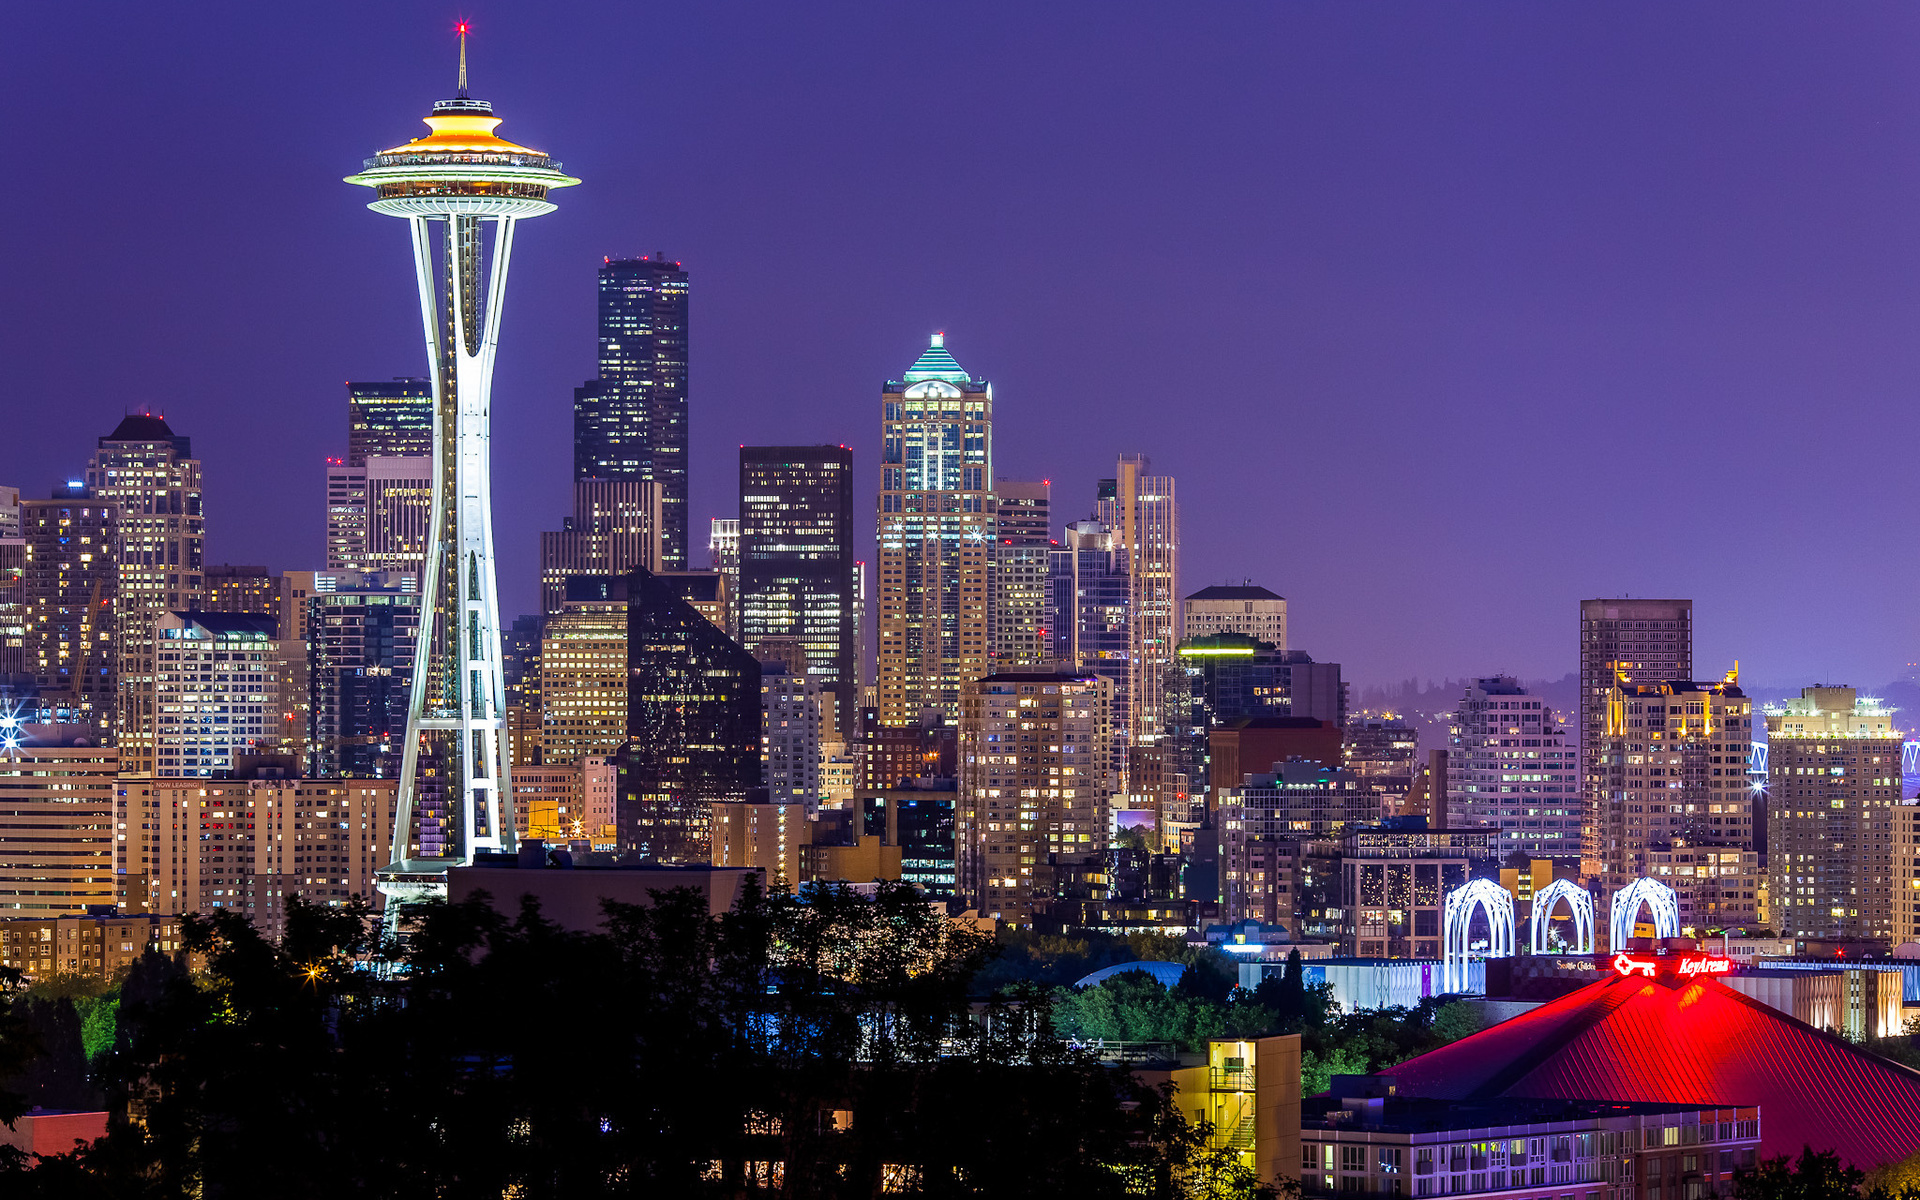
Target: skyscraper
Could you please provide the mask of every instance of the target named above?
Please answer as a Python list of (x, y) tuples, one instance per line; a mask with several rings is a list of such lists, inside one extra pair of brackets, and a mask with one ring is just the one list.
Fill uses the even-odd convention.
[(626, 738), (629, 707), (628, 684), (628, 606), (623, 594), (563, 600), (560, 611), (545, 622), (539, 659), (540, 729), (541, 765), (548, 767), (577, 767), (585, 757), (615, 755)]
[(944, 334), (935, 333), (928, 348), (901, 377), (882, 387), (882, 455), (878, 521), (879, 553), (878, 710), (881, 725), (910, 725), (929, 710), (950, 724), (958, 721), (962, 688), (988, 673), (990, 596), (995, 519), (992, 479), (992, 389), (988, 381), (970, 376), (944, 347)]
[(1184, 603), (1184, 640), (1220, 633), (1245, 634), (1285, 651), (1288, 646), (1287, 601), (1282, 597), (1249, 581), (1242, 585), (1213, 585), (1187, 596)]
[(1073, 894), (1089, 860), (1104, 865), (1109, 829), (1109, 792), (1101, 765), (1110, 731), (1112, 682), (1098, 675), (1068, 671), (1009, 671), (967, 683), (960, 733), (961, 776), (955, 818), (956, 888), (966, 905), (998, 919), (1026, 925), (1055, 899), (1099, 899)]
[(345, 465), (364, 466), (371, 457), (432, 457), (435, 420), (432, 381), (425, 379), (403, 377), (387, 382), (348, 382), (348, 452)]
[(142, 654), (152, 657), (133, 673), (139, 681), (123, 684), (123, 691), (139, 687), (148, 693), (140, 709), (154, 714), (151, 738), (127, 739), (129, 746), (138, 746), (145, 761), (135, 766), (122, 754), (126, 773), (164, 777), (207, 777), (236, 768), (240, 757), (266, 753), (279, 748), (281, 728), (278, 617), (270, 614), (167, 611), (149, 618), (152, 641), (143, 640)]
[(1617, 684), (1649, 684), (1692, 678), (1690, 599), (1588, 599), (1581, 602), (1580, 731), (1582, 789), (1585, 803), (1583, 855), (1589, 872), (1600, 869), (1602, 854), (1600, 839), (1607, 812), (1606, 781), (1593, 757), (1608, 725), (1608, 695)]
[(1755, 799), (1745, 775), (1754, 731), (1752, 704), (1730, 674), (1724, 682), (1676, 681), (1648, 684), (1617, 684), (1606, 693), (1606, 723), (1586, 758), (1601, 775), (1605, 819), (1601, 829), (1602, 862), (1608, 891), (1616, 891), (1640, 876), (1654, 877), (1677, 891), (1682, 932), (1696, 937), (1706, 929), (1749, 928), (1759, 924), (1765, 887), (1756, 844)]
[(419, 625), (419, 594), (398, 585), (362, 582), (306, 598), (307, 655), (309, 772), (313, 777), (397, 778), (400, 769)]
[(853, 504), (852, 452), (843, 446), (742, 446), (739, 461), (739, 582), (740, 642), (751, 650), (766, 638), (795, 638), (806, 652), (807, 672), (839, 698), (835, 708), (846, 712), (856, 701), (852, 508)]
[[(739, 598), (740, 560), (740, 520), (736, 518), (712, 518), (710, 524), (709, 547), (709, 567), (726, 577), (729, 595)], [(732, 610), (733, 618), (727, 631), (737, 642), (741, 637), (738, 621), (739, 608), (736, 603)]]
[(565, 600), (567, 578), (579, 575), (622, 575), (638, 567), (660, 571), (662, 515), (657, 484), (639, 480), (584, 479), (574, 483), (574, 511), (559, 530), (540, 534), (543, 616), (557, 616)]
[(111, 729), (117, 701), (117, 654), (113, 618), (121, 576), (116, 553), (119, 544), (118, 505), (92, 497), (83, 483), (74, 483), (53, 499), (24, 501), (21, 506), (25, 563), (23, 570), (23, 654), (26, 670), (41, 693), (41, 703), (67, 720)]
[(662, 569), (683, 570), (688, 568), (687, 457), (688, 433), (688, 275), (681, 265), (658, 254), (650, 258), (605, 260), (598, 274), (598, 378), (575, 390), (575, 479), (644, 480), (657, 485), (661, 512)]
[(1897, 871), (1896, 848), (1903, 840), (1895, 824), (1908, 818), (1902, 807), (1902, 734), (1893, 727), (1891, 711), (1848, 686), (1815, 686), (1767, 712), (1768, 776), (1766, 833), (1771, 919), (1782, 937), (1833, 942), (1869, 942), (1885, 948), (1913, 939), (1908, 908), (1913, 904), (1915, 876)]
[[(617, 831), (622, 851), (669, 862), (706, 861), (710, 849), (709, 806), (715, 800), (742, 800), (761, 785), (761, 704), (759, 663), (688, 602), (675, 582), (638, 569), (625, 578), (604, 580), (605, 595), (626, 597), (628, 616), (628, 740), (618, 755)], [(586, 576), (570, 583), (570, 596), (585, 599), (596, 578)]]
[[(427, 136), (377, 154), (347, 181), (376, 189), (370, 209), (409, 221), (435, 398), (433, 526), (423, 572), (421, 627), (410, 701), (390, 870), (382, 876), (391, 920), (403, 901), (444, 894), (446, 868), (484, 849), (511, 849), (509, 754), (492, 539), (489, 437), (491, 383), (515, 222), (553, 211), (549, 190), (575, 184), (548, 155), (499, 139), (490, 103), (467, 96), (463, 23), (459, 95), (434, 104)], [(415, 837), (415, 809), (444, 813), (454, 828), (450, 842)]]
[(1574, 749), (1552, 709), (1509, 676), (1475, 679), (1467, 688), (1451, 723), (1447, 810), (1450, 825), (1500, 831), (1495, 845), (1503, 853), (1521, 851), (1533, 858), (1582, 856), (1584, 845), (1583, 824), (1585, 808), (1581, 800)]
[(1124, 455), (1118, 460), (1116, 478), (1102, 481), (1096, 516), (1111, 528), (1128, 578), (1128, 672), (1126, 724), (1128, 750), (1126, 791), (1151, 799), (1159, 775), (1154, 757), (1165, 727), (1163, 684), (1183, 629), (1178, 590), (1178, 516), (1173, 478), (1150, 475), (1150, 463), (1145, 455)]
[(202, 561), (204, 539), (200, 462), (192, 456), (190, 439), (175, 434), (161, 417), (129, 414), (111, 433), (101, 438), (85, 475), (90, 496), (116, 505), (119, 515), (114, 553), (121, 579), (113, 607), (115, 653), (120, 689), (113, 733), (122, 749), (123, 768), (137, 772), (150, 770), (154, 713), (150, 708), (152, 680), (141, 673), (141, 664), (152, 662), (152, 624), (163, 612), (196, 608), (204, 592)]
[(1050, 535), (1050, 484), (1046, 481), (1001, 481), (994, 487), (997, 505), (992, 598), (992, 654), (995, 670), (1040, 666), (1051, 660), (1049, 563), (1052, 546)]

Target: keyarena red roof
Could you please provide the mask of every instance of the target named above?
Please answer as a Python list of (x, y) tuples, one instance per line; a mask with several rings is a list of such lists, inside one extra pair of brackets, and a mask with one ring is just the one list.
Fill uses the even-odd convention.
[(1726, 1107), (1760, 1105), (1763, 1155), (1798, 1154), (1803, 1145), (1833, 1150), (1864, 1170), (1906, 1157), (1920, 1147), (1920, 1073), (1881, 1058), (1729, 989), (1718, 981), (1611, 977), (1512, 1019), (1390, 1069), (1400, 1096), (1483, 1100), (1501, 1097), (1634, 1101)]

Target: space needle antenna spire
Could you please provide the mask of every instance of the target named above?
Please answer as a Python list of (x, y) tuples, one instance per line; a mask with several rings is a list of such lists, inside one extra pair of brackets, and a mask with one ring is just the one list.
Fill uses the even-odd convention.
[(516, 223), (554, 211), (550, 192), (578, 183), (549, 154), (501, 139), (492, 105), (467, 94), (465, 53), (468, 24), (460, 21), (460, 95), (436, 102), (425, 120), (429, 134), (370, 156), (347, 181), (373, 190), (372, 211), (406, 221), (412, 246), (425, 352), (434, 387), (433, 491), (420, 585), (420, 612), (389, 864), (376, 874), (389, 931), (398, 931), (403, 908), (446, 895), (448, 870), (484, 854), (514, 851), (515, 835), (490, 494), (491, 387)]

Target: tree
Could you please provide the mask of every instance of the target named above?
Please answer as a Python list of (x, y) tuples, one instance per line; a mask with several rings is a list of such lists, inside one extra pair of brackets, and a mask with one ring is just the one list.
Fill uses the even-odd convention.
[(1836, 1153), (1829, 1151), (1815, 1152), (1807, 1145), (1796, 1164), (1787, 1155), (1761, 1160), (1754, 1169), (1735, 1172), (1734, 1200), (1857, 1200), (1864, 1173), (1857, 1168), (1842, 1165)]

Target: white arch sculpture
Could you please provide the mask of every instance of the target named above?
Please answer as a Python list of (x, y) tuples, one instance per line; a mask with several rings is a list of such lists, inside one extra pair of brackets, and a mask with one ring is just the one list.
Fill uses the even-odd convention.
[(1676, 894), (1670, 887), (1652, 878), (1641, 877), (1614, 894), (1611, 902), (1609, 951), (1623, 950), (1632, 938), (1637, 916), (1643, 904), (1651, 908), (1656, 938), (1676, 938), (1680, 936), (1679, 912)]
[(1476, 879), (1447, 893), (1444, 905), (1442, 990), (1450, 994), (1467, 990), (1466, 967), (1468, 952), (1468, 936), (1472, 915), (1476, 908), (1484, 908), (1488, 916), (1490, 940), (1486, 958), (1512, 957), (1517, 937), (1513, 896), (1495, 882), (1485, 879)]
[(1549, 952), (1546, 943), (1549, 921), (1555, 907), (1563, 899), (1569, 903), (1574, 923), (1574, 946), (1571, 953), (1589, 956), (1595, 952), (1595, 916), (1591, 894), (1571, 880), (1559, 879), (1533, 896), (1530, 922), (1532, 954), (1544, 955)]

